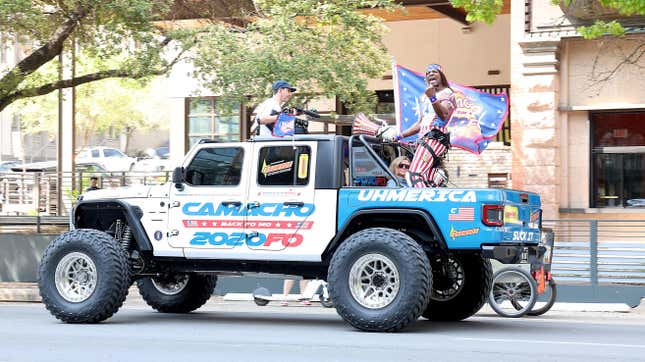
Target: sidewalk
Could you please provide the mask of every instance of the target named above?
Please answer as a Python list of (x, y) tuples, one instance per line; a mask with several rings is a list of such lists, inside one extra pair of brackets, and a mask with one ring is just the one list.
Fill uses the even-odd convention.
[(40, 302), (41, 298), (39, 294), (37, 283), (6, 282), (0, 282), (0, 302)]
[[(568, 303), (556, 302), (550, 311), (569, 312), (599, 312), (630, 313), (645, 314), (645, 302), (642, 302), (637, 308), (632, 308), (623, 303)], [(40, 302), (41, 300), (36, 283), (14, 283), (0, 282), (0, 302)], [(223, 296), (219, 296), (213, 299), (225, 302), (253, 302), (253, 295), (250, 293), (229, 293)], [(126, 305), (136, 306), (139, 305), (145, 305), (138, 292), (137, 288), (134, 286), (130, 288)], [(279, 306), (278, 301), (269, 303), (273, 306)], [(299, 306), (298, 302), (288, 304), (291, 306)], [(483, 311), (487, 308), (493, 311), (486, 304), (482, 310)], [(318, 303), (312, 304), (319, 307)]]

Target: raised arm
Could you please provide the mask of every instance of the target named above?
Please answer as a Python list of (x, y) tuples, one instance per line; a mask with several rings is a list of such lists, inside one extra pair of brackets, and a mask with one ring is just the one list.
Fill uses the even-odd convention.
[(428, 97), (432, 105), (435, 112), (440, 119), (447, 121), (451, 115), (455, 108), (454, 99), (451, 95), (449, 98), (443, 98), (438, 99), (436, 95), (436, 91), (434, 87), (430, 86), (431, 87), (426, 88), (425, 93)]

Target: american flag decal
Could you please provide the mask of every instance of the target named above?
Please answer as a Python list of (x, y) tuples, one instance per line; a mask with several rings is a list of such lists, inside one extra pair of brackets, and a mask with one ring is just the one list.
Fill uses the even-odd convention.
[(449, 222), (450, 221), (474, 221), (474, 208), (472, 207), (460, 207), (458, 208), (452, 208), (448, 217)]

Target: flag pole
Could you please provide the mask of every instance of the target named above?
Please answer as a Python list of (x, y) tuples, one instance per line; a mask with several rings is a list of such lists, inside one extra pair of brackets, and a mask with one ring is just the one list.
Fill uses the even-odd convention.
[(399, 82), (397, 69), (397, 65), (394, 58), (391, 58), (392, 74), (393, 86), (395, 113), (396, 128), (401, 132), (401, 109), (399, 89)]

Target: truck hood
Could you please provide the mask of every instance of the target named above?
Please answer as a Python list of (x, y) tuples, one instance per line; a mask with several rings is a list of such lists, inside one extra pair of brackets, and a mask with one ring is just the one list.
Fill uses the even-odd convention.
[(157, 185), (153, 186), (145, 185), (136, 185), (132, 186), (121, 187), (110, 189), (102, 189), (85, 192), (82, 194), (83, 200), (106, 199), (140, 198), (157, 197), (162, 197), (163, 195), (167, 195), (168, 188), (163, 185)]

